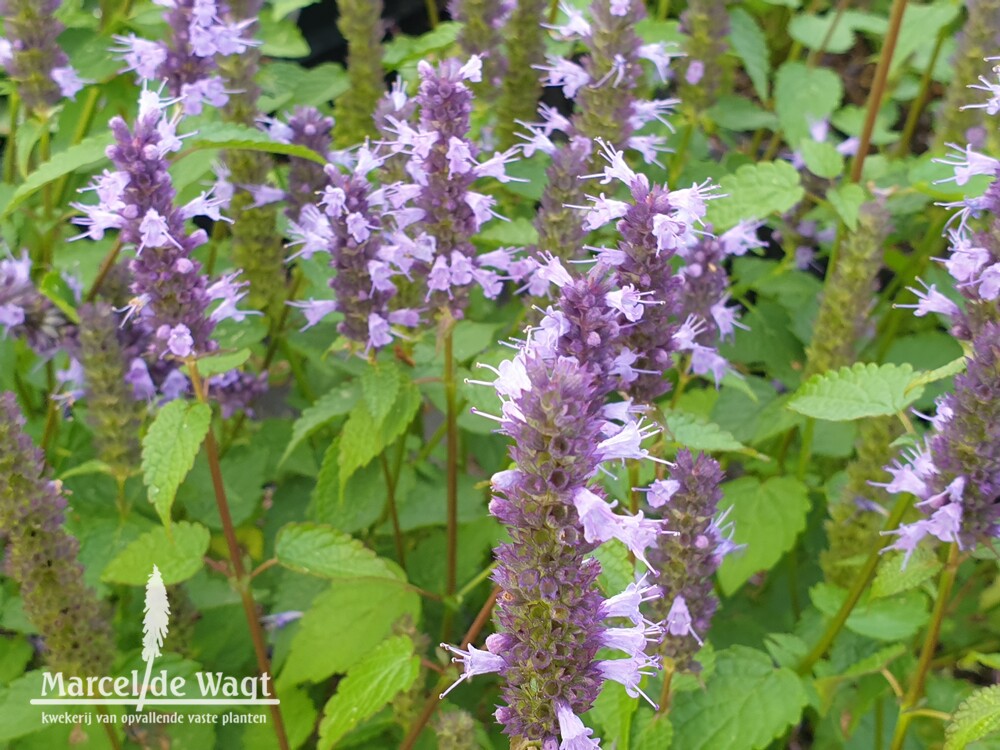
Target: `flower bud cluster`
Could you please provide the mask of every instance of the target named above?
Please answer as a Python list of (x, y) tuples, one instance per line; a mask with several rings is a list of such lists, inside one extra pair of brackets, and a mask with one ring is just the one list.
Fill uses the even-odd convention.
[(84, 582), (83, 569), (78, 560), (79, 544), (63, 528), (66, 504), (58, 482), (49, 479), (42, 455), (24, 432), (24, 422), (13, 394), (3, 392), (0, 396), (0, 535), (5, 541), (4, 573), (18, 583), (25, 613), (41, 637), (46, 663), (55, 671), (82, 677), (107, 673), (115, 648), (108, 621), (94, 592)]
[(167, 8), (164, 16), (171, 29), (170, 39), (163, 41), (151, 41), (132, 34), (115, 38), (122, 45), (114, 51), (122, 55), (128, 70), (134, 71), (142, 81), (167, 82), (170, 93), (182, 103), (185, 113), (191, 115), (200, 114), (205, 106), (220, 108), (226, 105), (232, 92), (226, 89), (225, 80), (218, 70), (217, 58), (243, 54), (258, 43), (251, 39), (247, 31), (254, 22), (253, 18), (237, 21), (224, 19), (225, 9), (212, 0), (157, 0), (157, 4)]
[(54, 16), (61, 4), (60, 0), (0, 0), (0, 11), (7, 37), (0, 39), (0, 63), (14, 83), (27, 110), (33, 112), (56, 105), (63, 97), (72, 99), (85, 86), (56, 40), (64, 27)]

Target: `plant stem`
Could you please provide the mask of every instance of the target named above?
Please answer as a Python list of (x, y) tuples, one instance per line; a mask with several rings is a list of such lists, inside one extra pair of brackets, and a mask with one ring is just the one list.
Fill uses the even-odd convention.
[(886, 88), (889, 70), (893, 57), (908, 0), (893, 0), (885, 43), (878, 59), (873, 85), (868, 98), (866, 116), (855, 158), (852, 164), (850, 176), (851, 181), (857, 183), (861, 178), (863, 166), (868, 151), (875, 122)]
[(439, 24), (439, 14), (437, 4), (437, 0), (425, 0), (425, 5), (429, 24), (431, 29), (435, 29)]
[(674, 674), (674, 666), (672, 662), (669, 664), (665, 664), (663, 670), (664, 676), (664, 680), (656, 712), (657, 717), (668, 715), (671, 701), (671, 692), (672, 678)]
[[(205, 448), (214, 492), (228, 550), (234, 578), (233, 582), (240, 596), (253, 644), (260, 675), (270, 674), (270, 666), (262, 628), (246, 571), (231, 515), (223, 481), (217, 446), (213, 430), (210, 426), (205, 438)], [(269, 706), (280, 750), (290, 750), (279, 704)], [(197, 363), (191, 359), (188, 363), (188, 370), (196, 396), (201, 403), (208, 403), (206, 388), (197, 371)], [(275, 697), (272, 679), (271, 697)]]
[[(400, 750), (412, 750), (420, 736), (440, 702), (440, 691), (444, 690), (450, 682), (449, 677), (445, 675), (437, 681), (431, 694), (426, 701), (420, 714), (414, 722), (400, 746)], [(495, 587), (486, 601), (462, 640), (460, 648), (464, 650), (475, 640), (489, 619), (500, 592), (499, 588)]]
[[(71, 140), (71, 146), (81, 143), (89, 130), (95, 115), (101, 91), (100, 86), (92, 86), (88, 91), (86, 99)], [(56, 182), (55, 193), (55, 203), (60, 206), (64, 205), (70, 174), (65, 174)]]
[(923, 696), (924, 688), (931, 663), (939, 638), (942, 623), (952, 589), (957, 575), (959, 551), (957, 543), (953, 542), (949, 548), (947, 563), (940, 577), (937, 595), (929, 627), (921, 651), (915, 676), (901, 704), (890, 750), (902, 750), (908, 727), (914, 715), (912, 711)]
[[(447, 521), (446, 596), (452, 596), (456, 590), (457, 550), (458, 534), (457, 511), (458, 438), (457, 421), (457, 406), (452, 326), (448, 320), (448, 329), (444, 337), (444, 384), (446, 400), (446, 417), (447, 473), (446, 482), (447, 504)], [(445, 614), (442, 629), (442, 640), (447, 641), (451, 626), (452, 614), (450, 609)]]
[(10, 120), (8, 136), (4, 148), (3, 181), (9, 184), (13, 184), (15, 175), (16, 165), (16, 138), (20, 108), (20, 99), (15, 92), (10, 95), (9, 100)]
[[(121, 750), (122, 746), (111, 721), (103, 722), (109, 742), (113, 750)], [(104, 716), (110, 715), (106, 706), (97, 706), (97, 712)]]
[(668, 18), (670, 6), (670, 0), (658, 0), (656, 16), (657, 20), (663, 21)]
[[(877, 547), (872, 550), (858, 574), (843, 604), (811, 651), (805, 656), (797, 668), (799, 675), (805, 675), (822, 658), (837, 636), (874, 576), (882, 551), (882, 547)], [(910, 495), (902, 494), (898, 500), (885, 524), (884, 530), (892, 530), (896, 528), (906, 511), (913, 504)]]
[(910, 144), (917, 127), (920, 117), (930, 97), (930, 88), (933, 73), (946, 36), (951, 38), (952, 34), (946, 31), (947, 27), (943, 27), (938, 33), (935, 45), (928, 64), (922, 76), (918, 94), (911, 104), (903, 130), (897, 147), (896, 156), (903, 157), (909, 152)]
[(400, 527), (395, 494), (396, 480), (389, 466), (388, 460), (384, 452), (380, 456), (382, 468), (387, 490), (387, 503), (394, 534), (395, 545), (398, 561), (404, 572), (406, 571), (405, 554), (402, 532)]
[(100, 288), (117, 259), (122, 246), (122, 241), (119, 237), (103, 260), (96, 277), (85, 297), (85, 302), (92, 302), (96, 297), (100, 290)]

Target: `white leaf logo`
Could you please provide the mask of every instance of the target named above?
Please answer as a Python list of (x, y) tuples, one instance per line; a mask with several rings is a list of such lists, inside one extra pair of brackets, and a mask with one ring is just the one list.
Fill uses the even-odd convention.
[(168, 629), (168, 619), (170, 610), (165, 586), (158, 568), (154, 565), (146, 586), (143, 626), (143, 641), (142, 658), (146, 663), (146, 670), (136, 708), (137, 712), (142, 710), (155, 658), (161, 656), (161, 648)]

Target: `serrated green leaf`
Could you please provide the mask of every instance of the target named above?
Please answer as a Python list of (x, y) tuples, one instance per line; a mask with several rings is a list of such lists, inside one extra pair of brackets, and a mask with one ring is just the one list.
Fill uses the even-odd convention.
[(327, 525), (312, 523), (293, 523), (285, 526), (280, 530), (275, 541), (275, 556), (280, 564), (290, 569), (316, 576), (334, 579), (343, 578), (400, 578), (400, 573), (396, 565), (379, 556), (356, 539)]
[(197, 133), (184, 153), (188, 154), (198, 150), (211, 149), (247, 150), (292, 156), (325, 165), (327, 162), (324, 156), (304, 146), (276, 142), (265, 132), (259, 129), (233, 123), (208, 122), (199, 125)]
[(723, 177), (719, 183), (726, 197), (711, 201), (708, 210), (708, 219), (717, 230), (723, 231), (734, 226), (742, 220), (762, 219), (773, 213), (784, 213), (800, 201), (804, 194), (799, 174), (791, 164), (783, 162), (762, 162), (742, 165), (734, 174)]
[(809, 171), (822, 178), (832, 179), (840, 175), (844, 168), (844, 158), (831, 143), (808, 139), (801, 142), (800, 151), (804, 162)]
[(849, 421), (869, 417), (893, 415), (909, 406), (921, 395), (922, 387), (910, 388), (913, 377), (913, 369), (909, 364), (898, 365), (886, 364), (882, 365), (857, 363), (852, 367), (845, 367), (814, 376), (804, 383), (788, 403), (788, 408), (805, 416), (828, 421)]
[(635, 578), (634, 565), (629, 559), (629, 551), (619, 540), (611, 540), (599, 546), (592, 555), (601, 563), (601, 573), (599, 579), (599, 585), (603, 593), (609, 597), (621, 593)]
[(462, 25), (455, 22), (442, 22), (434, 29), (418, 37), (409, 36), (402, 34), (396, 35), (384, 45), (383, 64), (390, 69), (397, 69), (403, 66), (407, 62), (425, 57), (432, 52), (445, 49), (452, 45), (457, 39)]
[(825, 45), (825, 52), (836, 54), (844, 54), (854, 45), (856, 31), (862, 31), (877, 35), (885, 34), (888, 21), (883, 17), (867, 12), (848, 10), (842, 12), (832, 11), (822, 16), (804, 14), (794, 17), (789, 24), (788, 30), (791, 37), (811, 49), (818, 50)]
[(278, 20), (271, 14), (258, 14), (257, 19), (259, 26), (256, 36), (262, 40), (261, 53), (266, 56), (271, 57), (295, 59), (307, 56), (310, 52), (310, 48), (293, 19), (285, 18)]
[(716, 451), (739, 452), (760, 455), (740, 442), (729, 432), (718, 425), (691, 414), (678, 411), (666, 411), (665, 421), (669, 436), (678, 446), (687, 448), (693, 451)]
[[(889, 641), (901, 640), (912, 636), (918, 632), (928, 620), (927, 597), (919, 591), (910, 590), (893, 597), (860, 602), (852, 611), (846, 623), (848, 629), (860, 635), (878, 640)], [(846, 597), (846, 592), (831, 584), (821, 583), (810, 588), (810, 597), (813, 603), (821, 612), (829, 617), (835, 616)]]
[(197, 365), (198, 371), (201, 376), (206, 378), (227, 372), (240, 367), (249, 359), (251, 352), (247, 347), (233, 352), (214, 354), (198, 360)]
[(978, 690), (961, 704), (946, 729), (946, 738), (944, 750), (963, 750), (971, 743), (1000, 732), (1000, 685), (992, 685)]
[(106, 159), (105, 152), (112, 140), (108, 132), (85, 139), (80, 143), (54, 155), (51, 159), (34, 170), (13, 194), (0, 216), (0, 220), (7, 217), (28, 198), (51, 182), (75, 171)]
[(403, 433), (412, 420), (421, 403), (420, 391), (408, 381), (402, 381), (396, 399), (383, 422), (377, 425), (364, 400), (358, 402), (347, 419), (340, 437), (339, 468), (339, 479), (341, 496), (350, 477), (359, 469), (365, 466)]
[(720, 127), (735, 131), (746, 132), (764, 128), (775, 131), (778, 127), (777, 117), (743, 96), (725, 95), (720, 98), (706, 113), (710, 119)]
[(855, 183), (847, 183), (838, 186), (827, 193), (827, 198), (849, 230), (853, 231), (857, 230), (861, 207), (867, 200), (865, 190), (859, 185)]
[(158, 567), (165, 584), (170, 585), (187, 580), (203, 569), (205, 556), (210, 542), (210, 532), (204, 525), (180, 520), (169, 529), (158, 527), (144, 534), (131, 543), (108, 564), (102, 573), (101, 580), (105, 582), (139, 586), (145, 585), (154, 565)]
[(717, 574), (723, 590), (729, 596), (756, 572), (771, 569), (794, 544), (797, 537), (805, 528), (810, 503), (807, 486), (792, 477), (775, 477), (763, 482), (753, 477), (744, 477), (723, 485), (724, 498), (719, 507), (723, 509), (732, 505), (732, 510), (727, 519), (734, 523), (734, 541), (746, 545), (746, 549), (727, 557)]
[(768, 78), (770, 71), (769, 51), (764, 33), (754, 18), (740, 6), (729, 11), (730, 27), (730, 42), (734, 50), (744, 63), (744, 68), (761, 100), (766, 102), (769, 97), (768, 86)]
[(359, 388), (355, 382), (340, 384), (336, 386), (303, 411), (301, 416), (293, 424), (292, 437), (279, 462), (279, 466), (284, 463), (301, 442), (314, 432), (337, 417), (349, 414), (359, 398)]
[(640, 708), (634, 716), (632, 724), (632, 734), (633, 740), (629, 750), (669, 750), (672, 744), (673, 734), (673, 727), (666, 713), (658, 715), (651, 710)]
[(963, 355), (942, 366), (929, 371), (915, 373), (906, 390), (921, 389), (922, 391), (923, 386), (948, 378), (963, 372), (966, 368), (967, 362), (967, 358)]
[(630, 744), (632, 717), (638, 707), (637, 701), (628, 695), (623, 685), (608, 679), (604, 684), (591, 710), (587, 713), (585, 721), (595, 724), (599, 734), (607, 743), (615, 747), (629, 748)]
[(708, 682), (705, 690), (678, 694), (671, 709), (671, 720), (674, 726), (674, 747), (690, 750), (755, 750), (765, 747), (799, 719), (800, 714), (807, 702), (807, 694), (798, 676), (788, 668), (775, 668), (769, 656), (762, 652), (742, 646), (735, 646), (718, 653), (715, 672)]
[(870, 589), (870, 597), (874, 599), (888, 597), (916, 587), (936, 574), (941, 569), (942, 564), (931, 550), (922, 546), (916, 546), (909, 555), (909, 559), (904, 567), (904, 553), (899, 551), (891, 551), (883, 555)]
[(376, 362), (365, 368), (361, 376), (362, 393), (368, 410), (374, 420), (370, 429), (378, 429), (393, 406), (400, 387), (401, 374), (398, 365), (392, 361)]
[(337, 685), (337, 691), (327, 702), (319, 729), (319, 740), (317, 747), (321, 750), (333, 748), (351, 729), (372, 716), (399, 693), (409, 689), (418, 678), (420, 667), (420, 658), (413, 653), (414, 649), (412, 641), (407, 636), (395, 636), (382, 643), (363, 660), (351, 668), (344, 679)]
[(393, 625), (400, 617), (409, 616), (415, 621), (419, 619), (420, 603), (418, 594), (403, 587), (400, 581), (387, 579), (365, 579), (361, 581), (336, 580), (331, 587), (317, 596), (305, 613), (293, 638), (287, 659), (278, 679), (278, 687), (306, 682), (318, 682), (335, 673), (343, 673), (359, 662), (390, 634)]
[(165, 405), (156, 416), (142, 442), (142, 462), (143, 480), (147, 488), (149, 502), (153, 504), (165, 526), (170, 526), (171, 508), (180, 485), (192, 467), (200, 447), (208, 432), (211, 420), (211, 408), (205, 404), (176, 399)]
[(827, 118), (839, 107), (843, 94), (843, 86), (839, 76), (835, 71), (820, 67), (811, 67), (803, 62), (794, 61), (783, 64), (777, 71), (774, 88), (775, 110), (784, 133), (786, 142), (790, 144), (797, 144), (810, 136), (809, 130), (812, 123)]
[(22, 675), (0, 690), (0, 743), (7, 743), (12, 740), (38, 732), (43, 728), (42, 719), (42, 711), (51, 710), (44, 706), (35, 706), (30, 704), (31, 699), (37, 698), (42, 694), (43, 678), (43, 670), (33, 670)]

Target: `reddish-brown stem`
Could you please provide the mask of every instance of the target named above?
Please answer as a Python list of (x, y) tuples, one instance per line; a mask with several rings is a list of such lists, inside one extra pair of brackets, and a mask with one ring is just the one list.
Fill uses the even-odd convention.
[[(448, 686), (448, 676), (443, 676), (435, 685), (431, 694), (425, 702), (419, 715), (415, 720), (405, 738), (400, 746), (400, 750), (412, 750), (420, 735), (432, 716), (440, 702), (440, 692)], [(472, 641), (476, 639), (489, 619), (500, 592), (499, 588), (494, 588), (462, 640), (461, 645), (462, 650), (466, 649)]]
[[(260, 619), (250, 586), (250, 581), (243, 564), (242, 554), (236, 534), (230, 511), (222, 476), (217, 445), (213, 431), (209, 428), (205, 440), (205, 450), (218, 510), (232, 566), (233, 581), (239, 594), (249, 628), (260, 675), (270, 674), (270, 666)], [(290, 750), (279, 703), (269, 706), (280, 750)], [(189, 361), (188, 369), (196, 396), (201, 403), (208, 403), (205, 386), (198, 373), (196, 361)], [(276, 697), (272, 680), (271, 697)]]
[(890, 15), (889, 26), (883, 48), (878, 60), (873, 84), (868, 98), (866, 115), (855, 158), (852, 164), (850, 176), (851, 181), (856, 183), (860, 180), (864, 163), (869, 148), (876, 119), (885, 91), (889, 72), (908, 0), (893, 0)]

